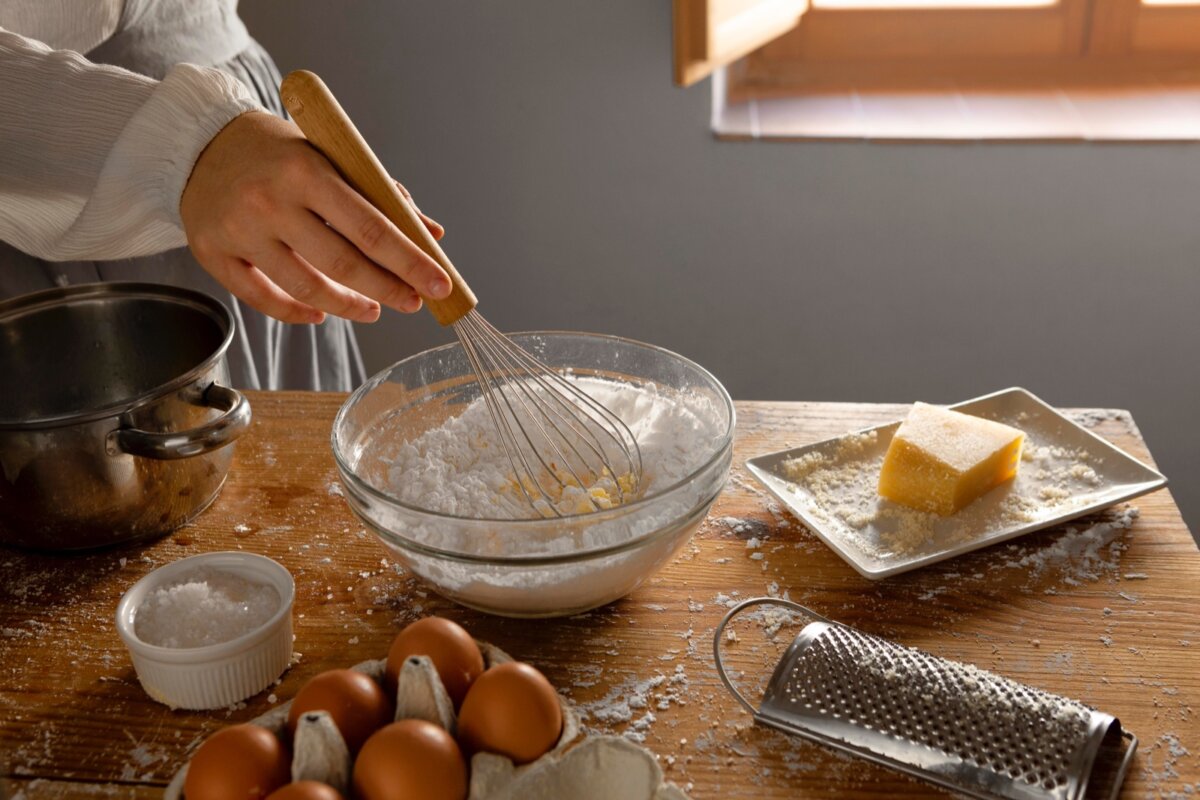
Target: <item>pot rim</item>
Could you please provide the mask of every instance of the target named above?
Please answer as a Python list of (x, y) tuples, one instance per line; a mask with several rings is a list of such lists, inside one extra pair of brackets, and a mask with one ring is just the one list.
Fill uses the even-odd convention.
[(0, 419), (0, 431), (24, 431), (57, 428), (119, 416), (170, 394), (186, 386), (208, 371), (224, 357), (232, 342), (235, 332), (234, 318), (226, 305), (215, 297), (200, 291), (171, 285), (146, 282), (119, 281), (56, 287), (23, 295), (0, 302), (0, 321), (13, 315), (35, 313), (45, 309), (99, 297), (147, 298), (191, 307), (205, 313), (225, 330), (223, 340), (213, 353), (191, 369), (168, 381), (127, 399), (98, 408), (29, 419)]

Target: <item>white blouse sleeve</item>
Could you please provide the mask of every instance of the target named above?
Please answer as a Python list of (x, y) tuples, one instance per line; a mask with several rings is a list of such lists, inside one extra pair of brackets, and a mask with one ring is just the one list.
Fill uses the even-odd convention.
[(156, 253), (186, 244), (178, 209), (180, 198), (195, 161), (210, 139), (237, 115), (262, 108), (236, 79), (217, 70), (186, 64), (177, 65), (159, 82), (116, 67), (93, 64), (74, 51), (52, 50), (43, 44), (0, 28), (0, 239), (30, 254), (48, 260), (109, 260)]
[(117, 29), (126, 0), (0, 0), (0, 27), (44, 43), (55, 49), (65, 49), (86, 53), (108, 40)]

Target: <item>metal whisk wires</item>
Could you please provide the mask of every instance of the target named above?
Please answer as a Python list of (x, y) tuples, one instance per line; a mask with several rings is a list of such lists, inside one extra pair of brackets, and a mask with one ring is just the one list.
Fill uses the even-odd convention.
[[(569, 487), (578, 487), (587, 510), (598, 510), (611, 487), (615, 493), (615, 505), (622, 505), (638, 495), (642, 476), (641, 452), (632, 431), (619, 417), (573, 382), (510, 340), (473, 309), (452, 324), (482, 389), (483, 397), (513, 471), (515, 482), (535, 510), (545, 517), (565, 516), (558, 504)], [(592, 491), (602, 484), (599, 497)]]

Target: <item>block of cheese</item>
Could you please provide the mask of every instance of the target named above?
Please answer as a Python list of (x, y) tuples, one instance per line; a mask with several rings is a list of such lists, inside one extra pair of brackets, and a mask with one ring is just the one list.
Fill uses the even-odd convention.
[(896, 432), (887, 450), (879, 478), (878, 493), (884, 498), (910, 507), (943, 515), (953, 514), (997, 486), (1016, 477), (1024, 436), (1020, 430), (997, 422), (918, 402)]

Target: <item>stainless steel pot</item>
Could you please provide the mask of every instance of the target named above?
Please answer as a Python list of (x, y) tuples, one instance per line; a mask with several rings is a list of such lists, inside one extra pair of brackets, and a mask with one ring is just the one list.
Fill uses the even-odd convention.
[(220, 302), (200, 292), (154, 284), (108, 283), (47, 290), (0, 303), (0, 455), (0, 543), (41, 550), (81, 550), (157, 536), (173, 530), (204, 510), (218, 495), (231, 463), (234, 439), (249, 427), (252, 412), (245, 397), (230, 387), (225, 354), (235, 332), (232, 316)]

